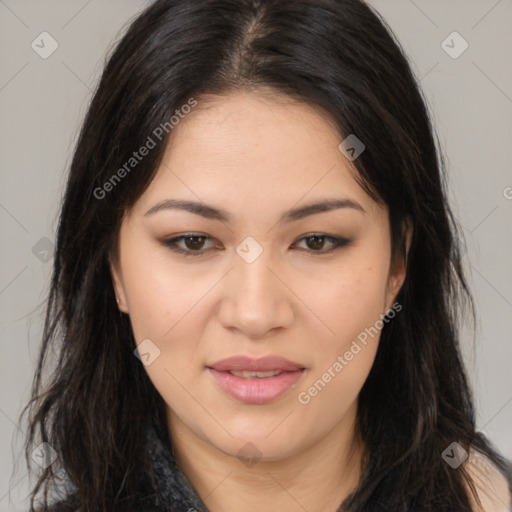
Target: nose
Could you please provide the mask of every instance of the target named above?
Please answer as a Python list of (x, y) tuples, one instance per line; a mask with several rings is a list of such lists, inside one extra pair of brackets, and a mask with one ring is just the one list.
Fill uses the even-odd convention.
[(219, 318), (222, 325), (227, 329), (240, 331), (247, 337), (253, 339), (262, 339), (271, 331), (281, 328), (289, 327), (293, 322), (295, 315), (293, 300), (294, 294), (286, 285), (286, 278), (280, 268), (270, 256), (270, 251), (265, 250), (255, 261), (248, 263), (237, 255), (233, 269), (224, 281), (223, 296), (219, 311)]

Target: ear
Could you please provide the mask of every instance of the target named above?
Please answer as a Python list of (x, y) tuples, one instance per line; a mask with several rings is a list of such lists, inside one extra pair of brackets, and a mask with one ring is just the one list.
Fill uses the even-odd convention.
[(109, 263), (112, 279), (114, 290), (116, 297), (119, 310), (123, 312), (128, 314), (128, 307), (126, 299), (126, 295), (123, 282), (122, 275), (118, 261), (114, 261), (110, 257)]
[(404, 229), (404, 246), (398, 260), (390, 272), (388, 279), (388, 288), (386, 298), (386, 311), (388, 311), (392, 306), (405, 280), (407, 269), (407, 264), (410, 247), (412, 242), (413, 230), (412, 222), (408, 219), (405, 220), (403, 231)]

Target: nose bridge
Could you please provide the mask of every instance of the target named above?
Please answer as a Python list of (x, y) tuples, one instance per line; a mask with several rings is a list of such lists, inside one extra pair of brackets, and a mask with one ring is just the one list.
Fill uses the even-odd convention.
[[(243, 301), (248, 304), (253, 303), (253, 306), (262, 307), (265, 303), (269, 311), (276, 298), (275, 281), (276, 279), (270, 269), (275, 263), (269, 247), (264, 248), (259, 243), (256, 247), (254, 242), (248, 241), (240, 244), (237, 249), (239, 259), (234, 277), (238, 282), (235, 286), (237, 302)], [(242, 252), (248, 247), (250, 250), (246, 253)]]
[(266, 251), (250, 263), (242, 259), (238, 262), (237, 267), (236, 277), (240, 282), (239, 294), (243, 290), (251, 297), (255, 299), (262, 298), (265, 294), (272, 298), (275, 277), (270, 270), (272, 257), (271, 259), (270, 251)]
[(246, 239), (238, 246), (234, 269), (230, 274), (227, 293), (224, 299), (225, 303), (220, 317), (226, 327), (236, 327), (252, 337), (261, 337), (269, 330), (277, 327), (281, 327), (289, 324), (293, 316), (292, 306), (286, 288), (275, 275), (278, 271), (276, 262), (269, 248), (265, 248), (253, 239)]

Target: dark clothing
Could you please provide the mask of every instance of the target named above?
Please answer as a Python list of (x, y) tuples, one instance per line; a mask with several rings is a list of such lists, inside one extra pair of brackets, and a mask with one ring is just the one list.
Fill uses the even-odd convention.
[(208, 510), (196, 492), (189, 480), (182, 472), (178, 466), (173, 456), (171, 448), (170, 440), (168, 435), (164, 436), (153, 428), (148, 428), (148, 445), (156, 482), (157, 495), (155, 501), (155, 506), (150, 512), (208, 512)]
[[(203, 503), (188, 479), (179, 468), (174, 458), (168, 433), (159, 431), (151, 423), (147, 431), (146, 438), (151, 464), (151, 475), (146, 475), (148, 487), (145, 499), (115, 508), (117, 512), (209, 512)], [(56, 503), (49, 507), (50, 512), (76, 512), (81, 508), (71, 495), (68, 500)], [(149, 488), (152, 479), (156, 494)], [(43, 510), (38, 508), (38, 512)]]

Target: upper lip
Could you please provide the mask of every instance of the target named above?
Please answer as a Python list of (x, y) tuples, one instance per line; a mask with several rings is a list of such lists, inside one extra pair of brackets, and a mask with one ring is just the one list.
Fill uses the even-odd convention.
[(301, 370), (305, 368), (301, 365), (278, 356), (268, 356), (257, 359), (254, 359), (247, 356), (233, 356), (219, 361), (208, 366), (208, 368), (212, 368), (218, 371), (294, 371)]

